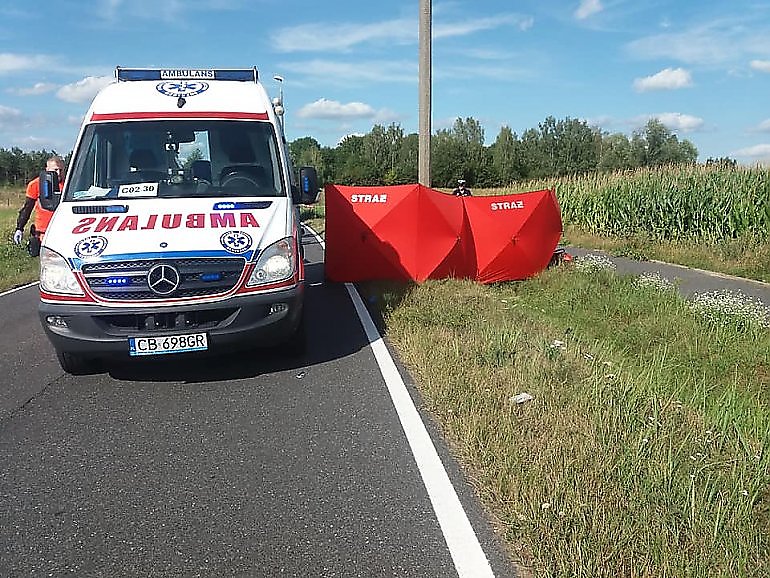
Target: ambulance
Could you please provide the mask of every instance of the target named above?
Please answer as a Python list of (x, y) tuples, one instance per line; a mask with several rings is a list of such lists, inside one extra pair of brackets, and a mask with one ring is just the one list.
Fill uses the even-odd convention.
[(305, 277), (299, 205), (315, 203), (319, 191), (316, 171), (311, 166), (293, 170), (283, 130), (281, 98), (270, 99), (255, 69), (137, 69), (117, 67), (114, 81), (96, 95), (84, 118), (61, 193), (56, 172), (41, 172), (41, 205), (56, 212), (46, 232), (40, 254), (40, 320), (64, 371), (77, 375), (98, 371), (105, 359), (187, 355), (264, 346), (301, 348), (304, 337), (303, 302)]

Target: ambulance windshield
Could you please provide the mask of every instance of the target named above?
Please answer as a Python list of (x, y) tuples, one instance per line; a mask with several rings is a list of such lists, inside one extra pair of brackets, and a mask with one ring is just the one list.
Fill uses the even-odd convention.
[(64, 193), (65, 200), (73, 201), (127, 198), (179, 197), (268, 197), (285, 196), (286, 191), (275, 134), (271, 123), (255, 121), (208, 120), (157, 120), (90, 124), (84, 133)]

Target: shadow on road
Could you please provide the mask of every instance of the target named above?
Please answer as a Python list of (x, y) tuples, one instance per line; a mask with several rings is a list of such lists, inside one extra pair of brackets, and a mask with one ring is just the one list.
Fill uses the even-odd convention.
[(368, 342), (343, 284), (324, 282), (323, 263), (306, 264), (306, 289), (305, 316), (307, 336), (306, 352), (295, 353), (284, 347), (247, 349), (242, 351), (220, 354), (169, 356), (147, 359), (130, 359), (108, 362), (105, 368), (109, 375), (116, 380), (137, 382), (176, 382), (199, 383), (243, 379), (276, 372), (295, 371), (299, 372), (308, 367), (348, 356), (367, 346)]

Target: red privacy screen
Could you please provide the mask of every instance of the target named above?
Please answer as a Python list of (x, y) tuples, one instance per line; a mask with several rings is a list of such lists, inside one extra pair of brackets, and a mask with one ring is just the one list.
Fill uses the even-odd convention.
[(419, 185), (402, 185), (386, 187), (358, 187), (325, 185), (326, 222), (326, 248), (325, 265), (326, 277), (332, 281), (345, 282), (379, 279), (422, 281), (449, 277), (474, 279), (484, 283), (524, 279), (537, 274), (547, 266), (561, 237), (562, 225), (559, 207), (553, 190), (494, 196), (456, 197)]

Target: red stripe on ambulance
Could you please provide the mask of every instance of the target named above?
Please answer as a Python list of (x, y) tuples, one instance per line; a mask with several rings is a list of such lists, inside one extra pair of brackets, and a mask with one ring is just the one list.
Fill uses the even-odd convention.
[(269, 120), (267, 112), (254, 113), (221, 111), (217, 112), (197, 111), (168, 111), (156, 112), (144, 111), (141, 112), (92, 113), (90, 121), (97, 121), (133, 120), (142, 119), (197, 118), (235, 119), (240, 120)]

